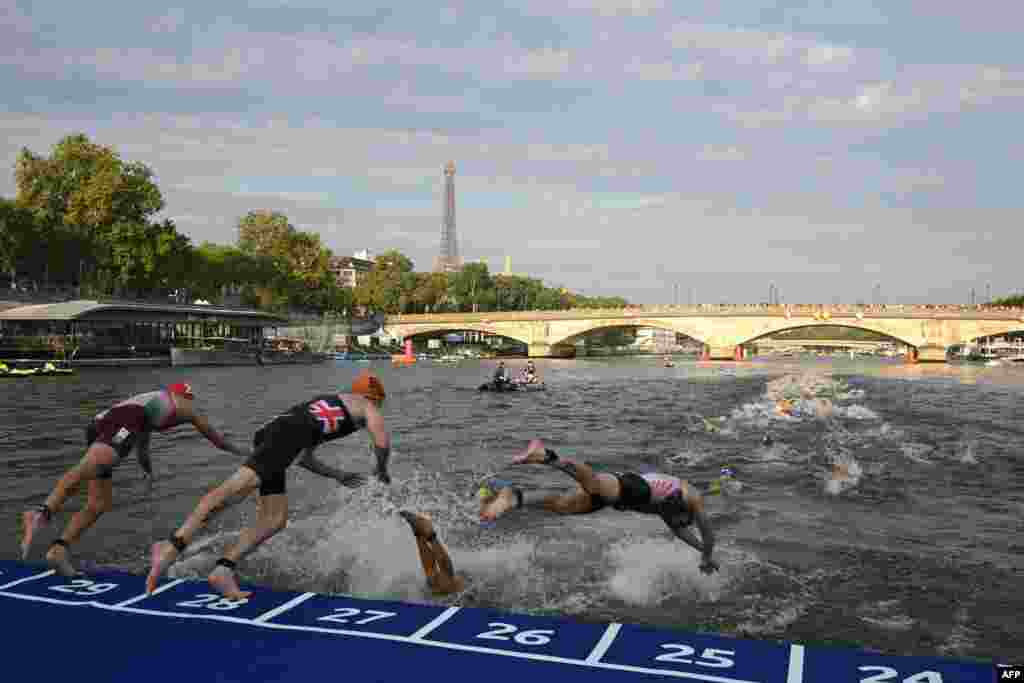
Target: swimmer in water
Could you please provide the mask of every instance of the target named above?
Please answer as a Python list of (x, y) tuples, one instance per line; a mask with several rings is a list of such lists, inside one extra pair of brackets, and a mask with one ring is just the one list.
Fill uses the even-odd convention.
[(36, 508), (22, 514), (23, 535), (21, 543), (22, 559), (27, 558), (35, 533), (49, 523), (69, 498), (87, 481), (89, 498), (84, 508), (73, 515), (63, 534), (52, 543), (46, 555), (47, 563), (60, 574), (66, 576), (76, 575), (77, 571), (70, 561), (70, 547), (112, 507), (112, 475), (115, 468), (134, 450), (148, 481), (152, 484), (152, 466), (149, 454), (151, 433), (164, 431), (183, 424), (190, 424), (219, 449), (243, 457), (251, 454), (249, 450), (234, 445), (210, 425), (208, 419), (194, 408), (192, 387), (186, 383), (176, 383), (158, 390), (137, 395), (120, 402), (95, 416), (86, 429), (87, 450), (83, 458), (61, 478), (45, 502)]
[(240, 591), (235, 573), (236, 563), (287, 526), (288, 502), (286, 491), (286, 474), (289, 467), (301, 456), (298, 464), (313, 473), (335, 480), (343, 486), (354, 489), (365, 484), (366, 477), (361, 474), (342, 471), (323, 463), (313, 453), (320, 445), (365, 429), (372, 439), (377, 464), (374, 474), (384, 485), (391, 483), (387, 468), (390, 454), (390, 440), (380, 408), (385, 398), (384, 388), (376, 376), (370, 373), (363, 373), (356, 378), (349, 392), (319, 395), (294, 406), (265, 425), (254, 436), (254, 453), (229, 479), (203, 497), (182, 526), (166, 540), (151, 546), (151, 569), (146, 582), (147, 593), (154, 592), (159, 578), (186, 548), (196, 533), (220, 510), (259, 490), (259, 512), (255, 525), (241, 532), (238, 542), (219, 559), (208, 580), (214, 590), (229, 599), (244, 599), (252, 593)]
[[(591, 466), (560, 458), (539, 439), (531, 441), (525, 453), (513, 459), (515, 464), (543, 464), (564, 472), (575, 479), (578, 485), (574, 492), (557, 495), (546, 495), (538, 499), (505, 481), (493, 480), (479, 490), (480, 516), (483, 521), (493, 521), (509, 510), (527, 505), (536, 506), (561, 514), (587, 514), (608, 506), (621, 511), (631, 511), (659, 515), (675, 536), (701, 553), (700, 570), (707, 575), (720, 568), (713, 558), (714, 537), (704, 509), (703, 497), (696, 487), (686, 481), (670, 475), (658, 473), (641, 474), (630, 472), (615, 474), (595, 471)], [(700, 531), (700, 540), (688, 527), (694, 523)]]
[(465, 578), (456, 575), (454, 566), (445, 548), (438, 538), (430, 519), (424, 515), (403, 511), (399, 513), (411, 527), (416, 541), (419, 555), (429, 587), (437, 594), (449, 594), (462, 591), (465, 586)]

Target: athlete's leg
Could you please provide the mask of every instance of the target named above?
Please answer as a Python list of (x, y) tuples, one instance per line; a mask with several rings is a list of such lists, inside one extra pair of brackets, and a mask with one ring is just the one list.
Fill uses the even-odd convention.
[(585, 514), (594, 511), (597, 507), (594, 500), (594, 496), (581, 487), (577, 487), (575, 491), (565, 494), (553, 496), (546, 498), (542, 501), (542, 505), (549, 511), (561, 514)]
[(402, 510), (399, 514), (409, 523), (413, 531), (421, 563), (428, 583), (436, 593), (447, 594), (460, 591), (464, 588), (464, 579), (455, 575), (455, 570), (452, 562), (445, 548), (438, 538), (429, 517)]
[(521, 464), (546, 464), (568, 474), (576, 480), (588, 493), (600, 496), (610, 502), (617, 501), (621, 494), (621, 489), (618, 478), (612, 474), (596, 472), (593, 468), (588, 465), (559, 457), (553, 450), (546, 448), (542, 440), (534, 439), (529, 444), (526, 451), (522, 454), (514, 458), (513, 462)]
[(445, 594), (462, 591), (466, 583), (462, 577), (456, 576), (454, 566), (443, 544), (435, 537), (430, 541), (417, 538), (418, 542), (423, 541), (429, 543), (436, 563), (437, 571), (428, 581), (435, 592)]
[(88, 499), (86, 505), (79, 511), (75, 513), (59, 540), (54, 542), (47, 553), (46, 558), (49, 565), (62, 575), (69, 576), (77, 574), (68, 557), (70, 545), (77, 542), (85, 531), (93, 526), (100, 516), (112, 509), (112, 480), (108, 478), (90, 479), (88, 487)]
[(438, 571), (437, 566), (437, 561), (432, 551), (430, 543), (418, 535), (414, 535), (418, 553), (427, 581), (431, 581)]
[(226, 598), (233, 599), (244, 599), (252, 593), (240, 591), (234, 571), (236, 563), (249, 554), (267, 540), (287, 526), (288, 510), (287, 494), (281, 494), (261, 495), (259, 501), (259, 511), (256, 524), (252, 527), (243, 529), (236, 544), (223, 555), (214, 571), (208, 577), (211, 586)]
[(241, 466), (232, 477), (203, 497), (186, 521), (172, 536), (172, 540), (155, 543), (151, 548), (151, 570), (147, 580), (147, 593), (155, 590), (158, 579), (183, 550), (192, 539), (197, 531), (204, 526), (211, 512), (220, 510), (229, 499), (241, 498), (251, 493), (260, 486), (260, 479), (255, 471), (246, 466)]
[(428, 582), (437, 571), (436, 560), (430, 544), (427, 539), (434, 535), (433, 525), (428, 517), (407, 511), (400, 511), (399, 515), (409, 524), (417, 544), (418, 553)]
[[(78, 464), (66, 472), (58, 482), (43, 506), (39, 509), (24, 512), (22, 516), (23, 534), (21, 545), (23, 559), (27, 557), (35, 533), (49, 522), (62, 508), (67, 499), (78, 491), (83, 481), (91, 481), (100, 476), (108, 477), (116, 459), (116, 454), (113, 448), (106, 444), (94, 443), (88, 449), (85, 455)], [(96, 521), (94, 519), (84, 529)]]
[(560, 514), (586, 514), (597, 509), (593, 495), (580, 486), (570, 493), (560, 494), (541, 494), (521, 490), (511, 486), (506, 486), (492, 495), (485, 497), (481, 500), (480, 516), (483, 521), (493, 521), (513, 509), (526, 506), (537, 507)]

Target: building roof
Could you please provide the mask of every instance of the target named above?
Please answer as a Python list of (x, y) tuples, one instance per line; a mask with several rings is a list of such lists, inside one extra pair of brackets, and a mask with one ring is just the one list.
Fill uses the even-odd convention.
[(22, 321), (31, 320), (43, 320), (66, 321), (83, 319), (104, 312), (116, 312), (122, 315), (135, 313), (162, 314), (173, 316), (198, 315), (207, 318), (234, 319), (258, 319), (269, 324), (277, 324), (288, 321), (284, 317), (258, 310), (210, 305), (177, 304), (171, 303), (166, 304), (126, 301), (75, 300), (55, 303), (24, 305), (0, 311), (0, 320)]
[(370, 270), (375, 266), (375, 262), (371, 260), (363, 259), (357, 257), (343, 256), (336, 256), (331, 258), (330, 263), (332, 267), (338, 267), (345, 268), (350, 267), (356, 269)]

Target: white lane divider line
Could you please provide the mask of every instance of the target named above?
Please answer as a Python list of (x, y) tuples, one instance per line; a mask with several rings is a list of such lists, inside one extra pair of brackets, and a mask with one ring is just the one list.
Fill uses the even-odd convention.
[(23, 578), (0, 585), (0, 590), (4, 590), (20, 584), (50, 576), (56, 573), (56, 571), (52, 569), (41, 573)]
[(289, 610), (316, 595), (316, 593), (310, 592), (306, 592), (277, 607), (270, 610), (254, 618), (253, 621), (257, 623), (263, 623)]
[(121, 608), (135, 603), (163, 592), (185, 581), (185, 579), (175, 579), (157, 588), (151, 594), (147, 593), (142, 594), (116, 604), (111, 607)]
[(804, 649), (804, 645), (792, 644), (790, 648), (788, 671), (786, 683), (803, 683)]
[(610, 623), (601, 638), (585, 660), (589, 664), (593, 664), (598, 663), (613, 643), (622, 625), (618, 623)]
[(417, 641), (423, 638), (457, 613), (462, 608), (454, 606), (447, 609), (437, 617), (430, 622), (419, 629), (410, 638), (410, 640)]

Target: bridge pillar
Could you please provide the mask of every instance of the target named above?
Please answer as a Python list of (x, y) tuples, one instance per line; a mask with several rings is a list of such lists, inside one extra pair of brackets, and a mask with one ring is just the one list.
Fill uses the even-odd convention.
[(533, 343), (528, 345), (528, 357), (561, 357), (559, 358), (573, 357), (576, 351), (575, 346), (567, 345), (552, 345), (544, 343)]
[(744, 356), (743, 346), (739, 345), (719, 346), (705, 345), (701, 358), (703, 360), (721, 361), (722, 360), (732, 360), (734, 361), (743, 360)]
[(944, 346), (923, 346), (916, 349), (916, 360), (920, 362), (939, 363), (947, 362), (947, 350)]

